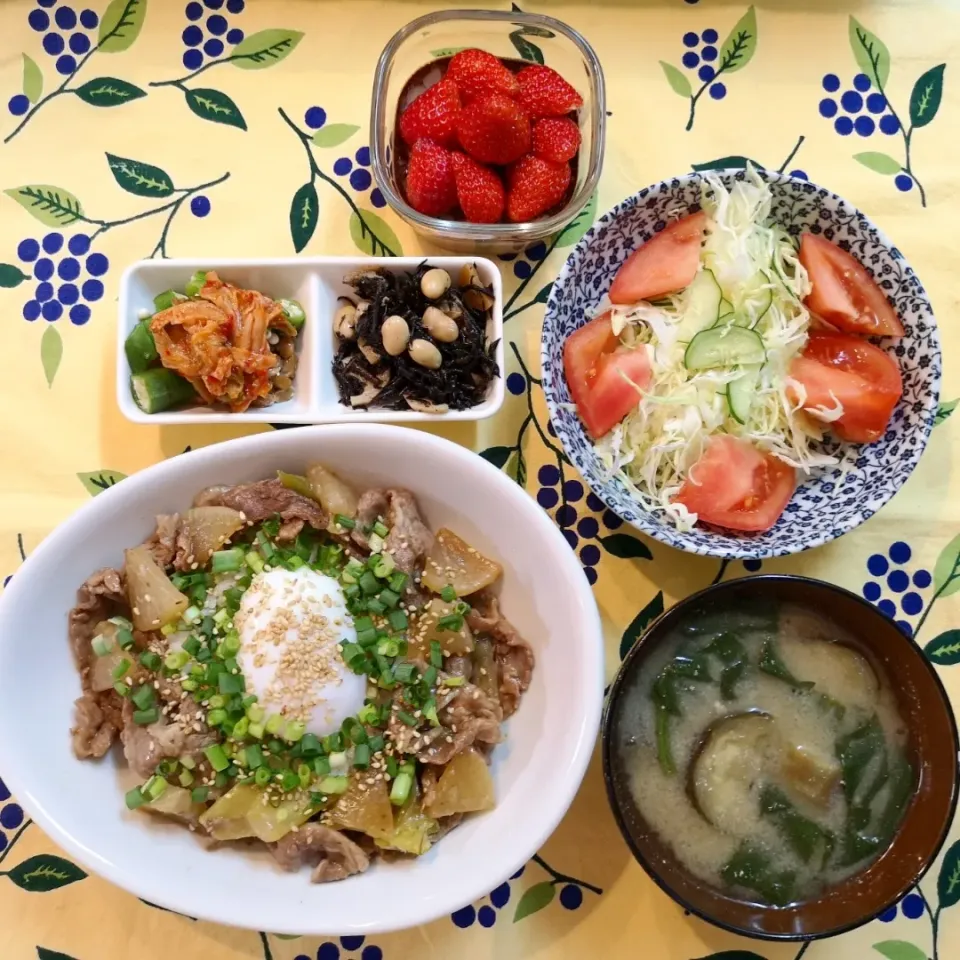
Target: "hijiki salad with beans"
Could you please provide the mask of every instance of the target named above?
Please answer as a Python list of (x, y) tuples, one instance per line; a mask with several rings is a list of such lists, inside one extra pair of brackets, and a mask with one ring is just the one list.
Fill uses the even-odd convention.
[(403, 489), (369, 489), (361, 494), (322, 464), (311, 464), (303, 476), (281, 472), (272, 479), (202, 490), (183, 514), (159, 516), (151, 538), (126, 550), (122, 568), (97, 570), (81, 587), (69, 620), (70, 641), (83, 684), (71, 737), (78, 759), (102, 758), (119, 738), (124, 758), (139, 782), (126, 793), (126, 808), (175, 819), (214, 844), (238, 842), (266, 845), (285, 870), (311, 864), (313, 882), (338, 880), (366, 870), (374, 857), (421, 856), (467, 814), (492, 809), (496, 800), (488, 763), (506, 720), (518, 707), (535, 668), (532, 649), (500, 611), (495, 589), (503, 569), (447, 528), (430, 532), (412, 493)]
[(252, 406), (263, 407), (291, 399), (297, 367), (296, 342), (306, 318), (300, 302), (288, 299), (275, 300), (259, 291), (244, 289), (224, 281), (213, 271), (198, 271), (189, 278), (183, 292), (167, 290), (154, 297), (155, 312), (144, 311), (123, 345), (131, 373), (130, 386), (133, 399), (143, 412), (152, 414), (182, 406), (201, 403), (242, 413)]
[(488, 329), (494, 297), (492, 288), (484, 286), (474, 265), (466, 263), (459, 272), (456, 285), (447, 270), (424, 263), (414, 271), (395, 273), (385, 269), (364, 269), (344, 278), (357, 297), (343, 297), (333, 319), (337, 346), (332, 368), (342, 403), (355, 409), (382, 408), (441, 414), (482, 404), (499, 369), (494, 357), (498, 342), (489, 342)]

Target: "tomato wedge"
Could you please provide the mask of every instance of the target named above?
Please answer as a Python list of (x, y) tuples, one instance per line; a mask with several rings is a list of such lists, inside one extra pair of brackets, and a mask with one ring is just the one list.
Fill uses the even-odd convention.
[(564, 345), (564, 369), (571, 395), (586, 429), (595, 440), (608, 432), (628, 413), (637, 406), (651, 378), (650, 362), (645, 347), (630, 349), (622, 346), (612, 330), (609, 312), (585, 324), (568, 337)]
[(619, 269), (609, 291), (610, 302), (617, 304), (630, 304), (682, 290), (692, 282), (699, 268), (700, 250), (708, 217), (702, 210), (674, 222), (631, 253)]
[(821, 237), (806, 232), (801, 239), (799, 258), (811, 278), (812, 290), (805, 302), (811, 311), (841, 331), (862, 336), (878, 336), (901, 337), (905, 331), (893, 307), (868, 271), (850, 254)]
[(748, 441), (727, 435), (719, 435), (712, 438), (703, 454), (690, 470), (687, 478), (673, 502), (683, 504), (703, 522), (735, 531), (750, 532), (766, 531), (775, 525), (793, 494), (796, 484), (795, 470), (775, 457), (759, 450)]
[[(816, 407), (835, 408), (837, 400), (844, 406), (843, 415), (828, 426), (841, 439), (856, 442), (872, 442), (882, 437), (903, 390), (901, 374), (895, 359), (874, 344), (854, 336), (838, 333), (815, 333), (810, 336), (803, 353), (792, 361), (789, 376), (802, 384), (806, 392), (804, 409), (810, 410)], [(791, 390), (793, 397), (796, 403), (796, 392)]]

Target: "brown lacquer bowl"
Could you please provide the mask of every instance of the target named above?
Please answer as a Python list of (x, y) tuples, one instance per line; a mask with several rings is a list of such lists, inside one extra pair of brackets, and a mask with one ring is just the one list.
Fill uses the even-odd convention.
[[(622, 833), (637, 860), (659, 886), (685, 908), (709, 922), (740, 935), (773, 940), (809, 940), (842, 933), (868, 921), (898, 901), (924, 875), (944, 842), (957, 803), (958, 737), (955, 719), (943, 685), (918, 646), (872, 605), (851, 592), (828, 583), (801, 577), (771, 575), (745, 578), (712, 586), (681, 601), (650, 625), (625, 658), (610, 691), (602, 728), (603, 766), (609, 801)], [(631, 795), (629, 777), (616, 748), (627, 702), (642, 693), (634, 680), (647, 657), (678, 623), (700, 609), (721, 610), (758, 598), (797, 603), (826, 614), (850, 633), (893, 682), (901, 714), (908, 728), (907, 756), (920, 775), (916, 790), (889, 848), (866, 868), (815, 898), (785, 907), (773, 907), (734, 898), (688, 872), (640, 814)]]

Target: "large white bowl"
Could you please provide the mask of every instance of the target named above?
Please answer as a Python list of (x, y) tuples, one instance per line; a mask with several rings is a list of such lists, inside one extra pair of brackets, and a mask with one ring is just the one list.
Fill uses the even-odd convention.
[[(603, 694), (603, 642), (598, 611), (586, 578), (558, 529), (529, 496), (479, 456), (448, 441), (414, 430), (378, 425), (341, 425), (291, 430), (243, 438), (180, 455), (130, 477), (91, 501), (50, 535), (23, 564), (0, 599), (0, 761), (2, 776), (40, 827), (84, 866), (152, 903), (193, 916), (242, 927), (291, 934), (369, 934), (421, 924), (454, 911), (499, 885), (537, 851), (565, 814), (583, 777), (598, 732)], [(78, 762), (72, 754), (69, 731), (80, 684), (68, 645), (66, 620), (78, 587), (95, 568), (121, 564), (123, 547), (141, 542), (152, 530), (154, 514), (185, 509), (196, 492), (213, 483), (233, 483), (268, 477), (278, 469), (297, 471), (320, 459), (360, 485), (399, 485), (414, 490), (430, 527), (449, 526), (504, 566), (502, 608), (535, 649), (537, 664), (529, 690), (492, 757), (498, 804), (492, 812), (469, 818), (418, 861), (374, 865), (367, 873), (336, 883), (311, 885), (308, 870), (283, 874), (268, 854), (226, 849), (207, 853), (188, 831), (124, 809), (125, 765), (113, 755), (100, 762)]]

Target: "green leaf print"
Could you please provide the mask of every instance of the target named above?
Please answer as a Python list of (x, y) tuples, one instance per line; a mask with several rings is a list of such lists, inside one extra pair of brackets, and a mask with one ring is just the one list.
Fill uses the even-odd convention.
[(511, 42), (523, 60), (539, 64), (544, 64), (544, 57), (542, 52), (538, 46), (525, 38), (521, 30), (517, 30), (510, 33), (509, 36)]
[(849, 20), (849, 39), (853, 54), (858, 65), (862, 71), (881, 88), (885, 86), (889, 77), (890, 67), (890, 56), (889, 51), (883, 42), (874, 34), (865, 28), (855, 17), (851, 16)]
[(940, 64), (925, 72), (916, 82), (912, 91), (909, 105), (910, 117), (912, 125), (917, 128), (925, 126), (933, 120), (939, 109), (942, 97), (943, 87), (943, 77), (946, 64)]
[(499, 469), (503, 468), (514, 449), (507, 446), (494, 446), (481, 451), (478, 455)]
[(91, 105), (99, 107), (110, 107), (119, 106), (146, 96), (146, 92), (132, 83), (121, 79), (110, 77), (99, 77), (88, 81), (73, 91), (80, 99)]
[(371, 211), (360, 209), (352, 213), (349, 222), (350, 235), (357, 248), (363, 252), (373, 256), (397, 256), (402, 254), (400, 243), (391, 227), (379, 216)]
[(596, 217), (597, 205), (597, 194), (594, 193), (580, 212), (564, 229), (558, 236), (555, 247), (560, 248), (573, 246), (579, 242), (592, 225)]
[(526, 890), (518, 903), (514, 916), (513, 922), (515, 923), (543, 909), (551, 903), (555, 896), (556, 890), (555, 885), (550, 881), (543, 881), (534, 885)]
[(27, 859), (6, 873), (10, 880), (20, 888), (28, 892), (48, 892), (87, 878), (86, 872), (76, 865), (60, 857), (48, 854), (41, 854)]
[(112, 0), (101, 18), (99, 34), (98, 51), (104, 53), (116, 53), (125, 51), (135, 42), (142, 28), (147, 8), (147, 0)]
[(229, 62), (242, 69), (260, 70), (270, 67), (286, 58), (296, 48), (303, 36), (303, 32), (287, 29), (267, 29), (247, 36), (235, 46), (229, 58)]
[(601, 546), (612, 556), (619, 558), (652, 560), (653, 556), (648, 546), (638, 538), (627, 534), (613, 534), (600, 538)]
[(660, 61), (661, 67), (672, 90), (681, 96), (686, 98), (691, 97), (693, 92), (689, 79), (684, 73), (674, 66), (664, 61)]
[(942, 861), (937, 883), (939, 907), (941, 910), (956, 905), (960, 900), (960, 839), (949, 848)]
[(242, 114), (232, 99), (220, 91), (208, 88), (188, 89), (184, 88), (187, 105), (194, 114), (203, 119), (217, 123), (232, 126), (247, 131), (247, 126)]
[(0, 288), (14, 288), (30, 278), (25, 274), (17, 267), (10, 264), (0, 263)]
[(738, 71), (747, 65), (755, 53), (757, 44), (757, 26), (755, 8), (751, 5), (724, 41), (720, 54), (718, 73), (723, 72), (729, 73)]
[(960, 663), (960, 630), (954, 629), (940, 634), (925, 645), (924, 652), (933, 663), (944, 666), (953, 665)]
[(43, 78), (41, 70), (35, 61), (26, 54), (23, 54), (22, 88), (23, 93), (31, 103), (35, 104), (41, 98), (43, 91)]
[(648, 625), (664, 612), (663, 591), (657, 593), (654, 597), (636, 616), (623, 633), (619, 651), (621, 660), (625, 658), (629, 651)]
[(318, 223), (319, 207), (318, 194), (312, 181), (308, 181), (297, 190), (292, 200), (289, 217), (291, 235), (295, 251), (299, 254), (306, 246), (312, 237)]
[(936, 562), (934, 570), (934, 584), (938, 598), (949, 596), (960, 590), (960, 535), (949, 542), (940, 554)]
[(45, 226), (62, 227), (84, 218), (80, 202), (74, 195), (60, 187), (44, 184), (35, 184), (6, 189), (5, 193), (17, 202)]
[(139, 196), (158, 198), (170, 196), (174, 191), (173, 181), (165, 171), (153, 165), (107, 153), (106, 157), (111, 171), (118, 185), (127, 192)]
[(360, 129), (358, 125), (339, 123), (326, 125), (314, 134), (312, 140), (313, 144), (322, 148), (329, 148), (338, 146), (346, 141)]
[(696, 172), (730, 169), (745, 169), (749, 163), (758, 169), (764, 169), (763, 165), (751, 158), (737, 155), (732, 155), (719, 158), (699, 164), (692, 164), (692, 169)]
[(935, 416), (933, 426), (938, 426), (951, 416), (960, 401), (960, 399), (955, 399), (950, 401), (943, 401), (939, 403)]
[(84, 487), (92, 496), (96, 496), (126, 478), (126, 474), (112, 470), (99, 470), (91, 472), (77, 474), (78, 478)]
[(63, 351), (62, 339), (56, 328), (50, 324), (45, 330), (41, 338), (41, 361), (48, 387), (51, 387), (60, 365)]
[(450, 57), (468, 48), (466, 47), (448, 47), (446, 48), (442, 48), (430, 51), (431, 58), (443, 58)]
[(764, 960), (766, 959), (751, 951), (741, 950), (731, 950), (710, 954), (697, 960)]
[(916, 945), (907, 941), (895, 940), (890, 940), (874, 944), (873, 949), (889, 960), (927, 960), (926, 952)]
[(64, 953), (47, 949), (43, 947), (37, 946), (38, 960), (74, 960), (76, 959)]
[(887, 154), (880, 152), (862, 152), (854, 155), (854, 159), (861, 164), (871, 170), (879, 174), (890, 176), (894, 175), (900, 172), (902, 168), (901, 163)]

